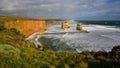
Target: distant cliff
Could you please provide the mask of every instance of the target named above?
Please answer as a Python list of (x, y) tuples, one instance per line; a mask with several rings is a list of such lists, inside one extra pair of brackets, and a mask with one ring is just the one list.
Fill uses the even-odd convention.
[(10, 21), (5, 23), (5, 27), (8, 29), (12, 28), (16, 28), (18, 30), (27, 37), (36, 32), (41, 31), (45, 31), (46, 29), (46, 24), (45, 20), (17, 20), (15, 21)]

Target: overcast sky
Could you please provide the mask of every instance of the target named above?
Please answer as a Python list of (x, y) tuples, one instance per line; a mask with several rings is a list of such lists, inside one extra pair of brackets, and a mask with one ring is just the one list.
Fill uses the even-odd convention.
[(21, 16), (35, 18), (46, 18), (44, 19), (51, 18), (55, 18), (68, 19), (72, 19), (89, 20), (120, 20), (120, 0), (0, 0), (0, 15), (10, 15)]

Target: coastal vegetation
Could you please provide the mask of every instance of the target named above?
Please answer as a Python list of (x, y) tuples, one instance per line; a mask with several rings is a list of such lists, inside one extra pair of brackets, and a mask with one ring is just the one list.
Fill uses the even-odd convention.
[[(113, 47), (110, 52), (102, 51), (96, 51), (98, 52), (93, 51), (89, 52), (90, 51), (84, 51), (80, 53), (63, 52), (53, 51), (47, 47), (44, 48), (44, 50), (40, 50), (35, 48), (33, 43), (30, 42), (24, 39), (26, 38), (25, 35), (21, 34), (17, 29), (13, 28), (8, 29), (5, 27), (4, 26), (5, 21), (1, 20), (0, 21), (0, 68), (120, 68), (120, 45), (116, 46)], [(13, 19), (14, 21), (14, 18)]]

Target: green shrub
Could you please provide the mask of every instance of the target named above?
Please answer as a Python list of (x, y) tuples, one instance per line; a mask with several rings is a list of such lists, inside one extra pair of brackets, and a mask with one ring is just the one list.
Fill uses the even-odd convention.
[(112, 52), (118, 52), (116, 51), (120, 52), (120, 45), (116, 46), (115, 45), (112, 49)]
[(20, 33), (17, 29), (13, 28), (8, 29), (12, 32), (17, 33), (15, 34), (20, 34)]
[(4, 24), (4, 22), (0, 21), (0, 31), (5, 29)]

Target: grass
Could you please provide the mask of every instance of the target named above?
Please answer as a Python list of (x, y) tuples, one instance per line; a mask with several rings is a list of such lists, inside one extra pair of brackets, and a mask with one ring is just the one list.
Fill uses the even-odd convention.
[(11, 53), (20, 53), (20, 50), (19, 49), (7, 44), (0, 44), (0, 53), (8, 54)]

